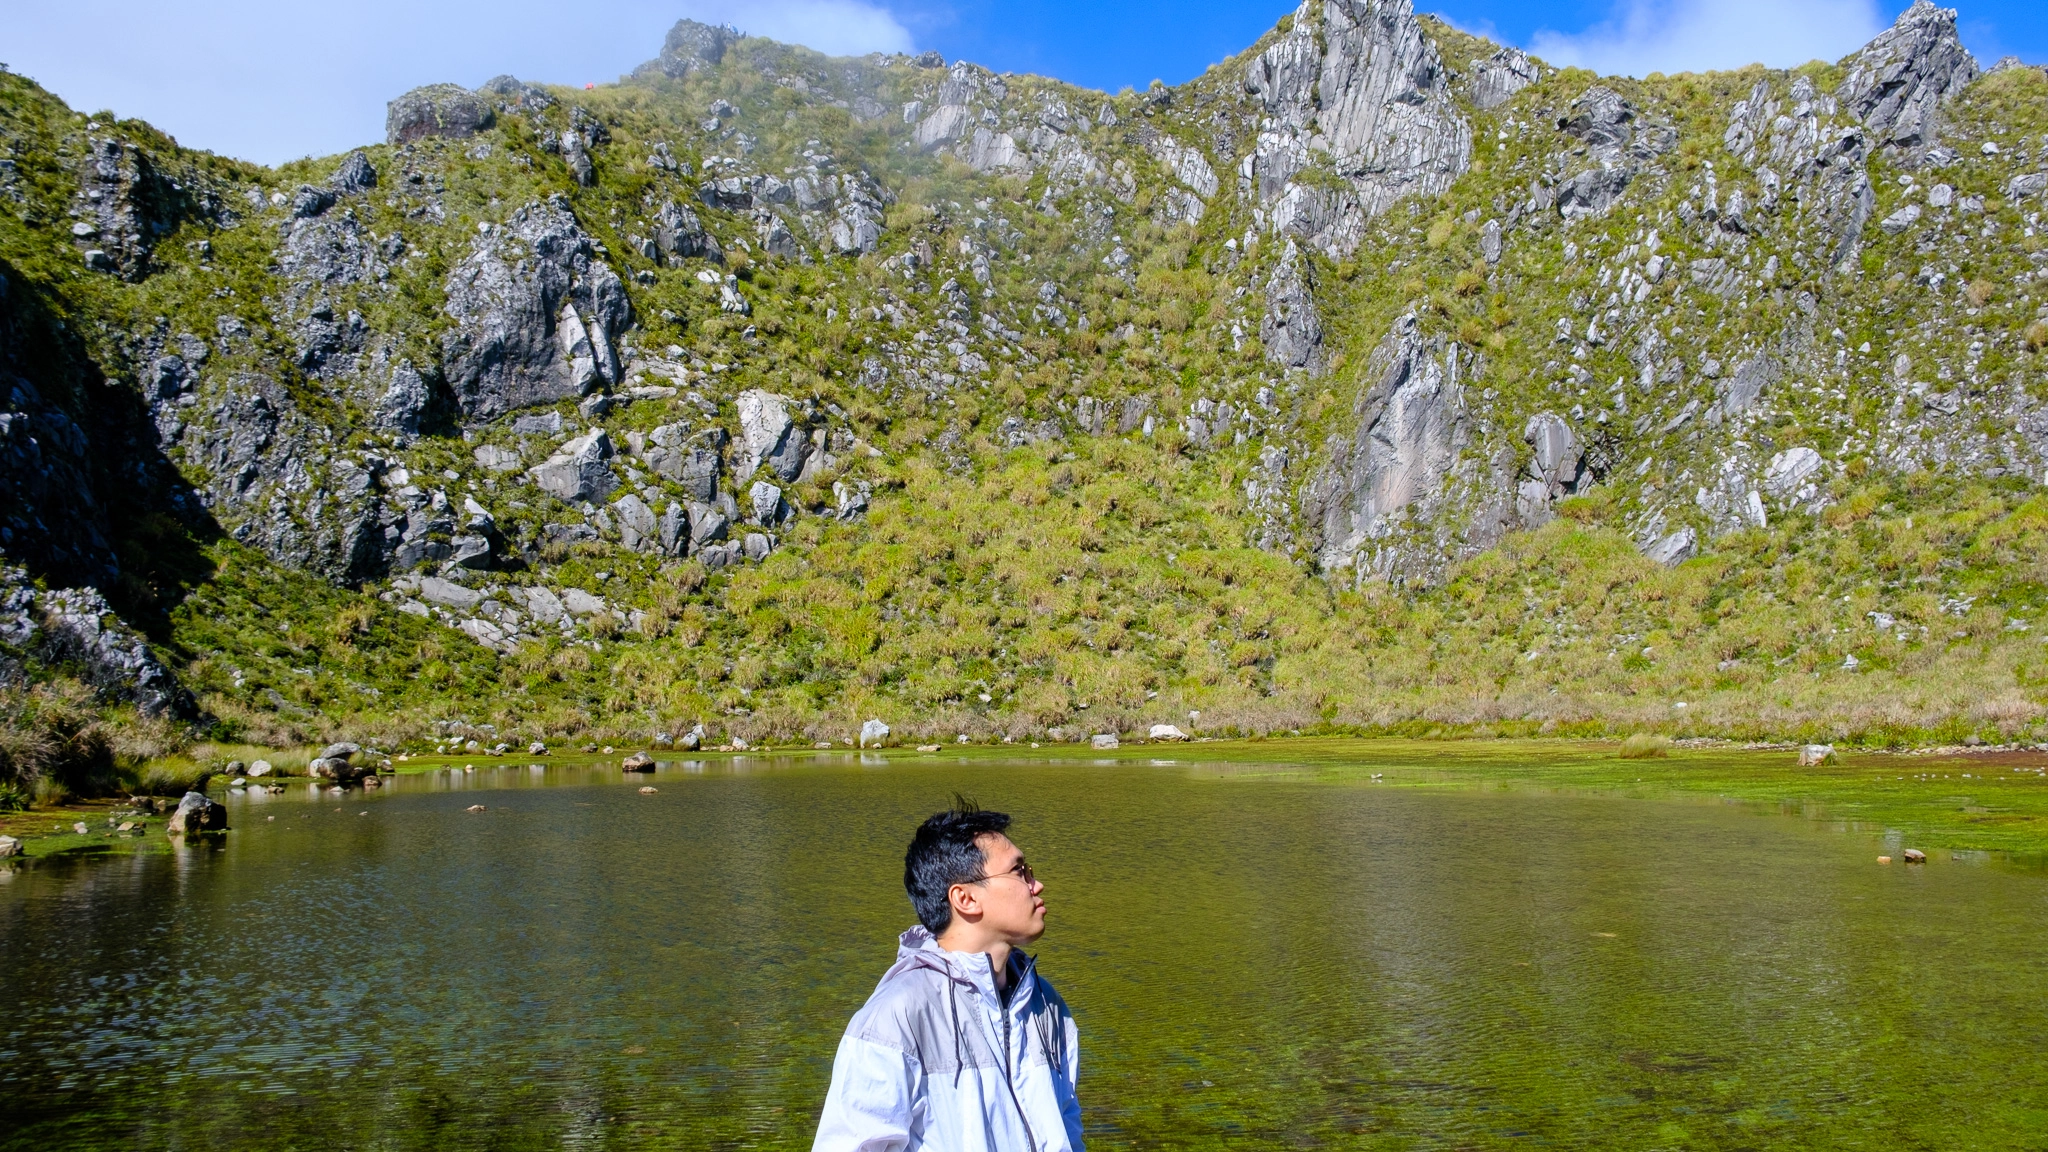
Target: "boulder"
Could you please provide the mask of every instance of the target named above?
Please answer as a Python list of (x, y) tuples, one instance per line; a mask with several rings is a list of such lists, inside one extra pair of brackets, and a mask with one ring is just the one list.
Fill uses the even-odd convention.
[(639, 495), (629, 493), (613, 503), (611, 509), (613, 519), (619, 530), (621, 543), (627, 550), (637, 552), (661, 551), (661, 536), (657, 515)]
[(321, 758), (348, 760), (362, 751), (360, 746), (351, 742), (338, 742), (326, 746), (320, 753)]
[(416, 88), (387, 103), (386, 143), (396, 146), (431, 137), (458, 139), (472, 136), (492, 125), (495, 114), (480, 97), (459, 85), (443, 83)]
[(1766, 492), (1780, 499), (1805, 499), (1814, 495), (1814, 486), (1808, 482), (1822, 467), (1823, 459), (1815, 449), (1804, 445), (1779, 452), (1769, 461), (1763, 480), (1763, 486)]
[(650, 785), (648, 786), (643, 786), (638, 789), (639, 793), (644, 795), (649, 794), (655, 794), (659, 790), (655, 787)]
[(705, 736), (704, 727), (700, 724), (693, 727), (691, 731), (685, 734), (678, 743), (678, 746), (687, 751), (697, 751), (701, 749)]
[(717, 480), (721, 466), (721, 451), (727, 442), (723, 429), (711, 428), (689, 436), (681, 423), (656, 428), (648, 437), (649, 445), (642, 456), (650, 470), (682, 486), (687, 499), (700, 503), (715, 501), (718, 493)]
[(351, 784), (367, 776), (374, 776), (375, 769), (367, 765), (356, 765), (346, 758), (319, 757), (312, 760), (308, 766), (308, 774), (316, 779), (329, 780), (339, 785)]
[(864, 722), (859, 731), (858, 742), (860, 747), (879, 746), (889, 738), (891, 731), (890, 727), (878, 718), (873, 718)]
[(17, 838), (10, 836), (0, 836), (0, 858), (19, 856), (23, 854), (22, 842)]
[(664, 203), (655, 215), (656, 230), (654, 240), (657, 251), (675, 260), (699, 258), (721, 263), (724, 254), (715, 239), (708, 233), (694, 211), (671, 200)]
[(228, 827), (225, 808), (200, 792), (187, 792), (167, 822), (167, 833), (171, 835), (206, 832), (225, 831)]
[(1113, 733), (1092, 734), (1090, 741), (1092, 748), (1100, 750), (1117, 749), (1120, 745), (1118, 736)]
[(578, 588), (564, 588), (561, 597), (561, 601), (565, 609), (571, 616), (578, 617), (588, 616), (604, 611), (607, 607), (606, 601), (601, 597)]
[(260, 778), (270, 775), (274, 767), (266, 760), (258, 759), (247, 768), (247, 775), (252, 778)]
[(1171, 724), (1155, 724), (1150, 727), (1148, 734), (1150, 739), (1158, 741), (1176, 741), (1185, 740), (1190, 737), (1176, 726)]
[(1696, 554), (1698, 540), (1696, 531), (1688, 525), (1654, 539), (1643, 547), (1643, 554), (1649, 559), (1666, 567), (1674, 567), (1690, 559)]
[(1923, 850), (1907, 848), (1901, 853), (1903, 860), (1907, 863), (1925, 863), (1927, 858)]
[(645, 751), (640, 751), (626, 756), (622, 763), (622, 769), (627, 772), (652, 772), (655, 768), (655, 759)]
[(789, 414), (789, 408), (792, 403), (788, 398), (758, 389), (750, 389), (740, 393), (736, 403), (740, 424), (740, 451), (734, 467), (735, 476), (744, 480), (763, 465), (786, 482), (796, 480), (803, 470), (806, 439)]
[(419, 598), (426, 602), (465, 611), (473, 609), (483, 600), (482, 593), (439, 577), (427, 577), (420, 580)]
[(782, 489), (764, 480), (754, 483), (749, 492), (749, 498), (755, 521), (762, 526), (773, 527), (784, 519), (787, 509), (783, 499)]
[(1836, 757), (1832, 745), (1822, 744), (1808, 744), (1801, 747), (1798, 758), (1798, 765), (1802, 767), (1818, 766), (1834, 762)]
[(528, 471), (527, 475), (538, 487), (566, 503), (572, 504), (602, 499), (617, 487), (619, 482), (608, 463), (614, 453), (610, 440), (603, 430), (597, 429), (569, 441), (546, 461)]
[(535, 756), (548, 755), (548, 749), (544, 742), (536, 740), (531, 742), (528, 747), (528, 754)]

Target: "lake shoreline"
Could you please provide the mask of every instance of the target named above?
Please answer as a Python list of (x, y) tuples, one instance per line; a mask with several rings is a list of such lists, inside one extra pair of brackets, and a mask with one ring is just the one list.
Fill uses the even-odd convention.
[[(1242, 780), (1267, 778), (1326, 784), (1405, 788), (1517, 788), (1646, 799), (1705, 798), (1791, 811), (1855, 831), (1880, 831), (1924, 849), (1996, 853), (2026, 864), (2048, 864), (2048, 752), (2026, 747), (1942, 748), (1903, 752), (1842, 750), (1827, 764), (1799, 767), (1797, 746), (1691, 740), (1634, 749), (1622, 742), (1531, 739), (1413, 739), (1293, 736), (1255, 739), (1163, 741), (1100, 749), (1081, 744), (950, 745), (879, 749), (788, 747), (696, 751), (615, 747), (608, 753), (393, 755), (385, 777), (474, 769), (478, 773), (533, 764), (624, 772), (623, 758), (644, 749), (662, 768), (688, 759), (706, 765), (785, 760), (793, 768), (855, 756), (866, 762), (1132, 763), (1190, 768)], [(170, 847), (163, 812), (140, 816), (141, 833), (116, 831), (128, 800), (112, 797), (0, 815), (0, 833), (23, 840), (23, 860), (159, 851)], [(302, 775), (268, 778), (292, 789), (323, 783)], [(207, 791), (218, 799), (227, 795), (226, 777), (215, 776)]]

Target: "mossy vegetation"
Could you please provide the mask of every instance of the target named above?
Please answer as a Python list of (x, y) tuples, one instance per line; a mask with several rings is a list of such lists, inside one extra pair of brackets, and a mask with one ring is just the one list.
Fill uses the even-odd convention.
[[(439, 619), (400, 612), (386, 582), (341, 589), (221, 535), (198, 541), (207, 574), (124, 593), (211, 720), (182, 737), (108, 708), (24, 653), (17, 763), (56, 764), (79, 739), (95, 781), (203, 738), (282, 747), (356, 734), (393, 750), (486, 724), (505, 739), (631, 743), (696, 725), (753, 743), (842, 741), (871, 715), (910, 738), (1057, 740), (1169, 722), (1211, 733), (1558, 734), (1832, 741), (1881, 747), (2048, 739), (2048, 554), (2037, 478), (1944, 466), (1891, 435), (1901, 356), (1941, 392), (2011, 387), (2048, 399), (2036, 208), (2006, 199), (2004, 153), (2048, 153), (2048, 80), (2032, 68), (1987, 76), (1955, 104), (1943, 181), (1984, 210), (1911, 231), (1868, 230), (1860, 272), (1828, 269), (1789, 224), (1723, 249), (1680, 224), (1711, 172), (1754, 195), (1721, 143), (1730, 108), (1761, 81), (1784, 89), (1795, 74), (1762, 70), (1624, 80), (1556, 70), (1497, 109), (1461, 108), (1475, 129), (1472, 168), (1442, 197), (1396, 205), (1342, 262), (1305, 250), (1329, 352), (1323, 376), (1276, 372), (1262, 357), (1259, 287), (1279, 245), (1245, 243), (1254, 214), (1223, 154), (1218, 189), (1194, 224), (1161, 209), (1172, 181), (1140, 130), (1208, 147), (1243, 93), (1228, 65), (1179, 89), (1106, 96), (1031, 77), (1002, 77), (1010, 104), (1061, 109), (1106, 170), (1095, 183), (1056, 184), (1046, 171), (977, 173), (953, 156), (918, 153), (898, 109), (944, 76), (894, 60), (841, 61), (749, 39), (721, 69), (552, 95), (474, 139), (366, 148), (382, 184), (347, 207), (385, 271), (326, 291), (334, 314), (357, 313), (391, 356), (432, 363), (449, 324), (443, 283), (478, 235), (530, 203), (561, 196), (627, 283), (637, 327), (626, 351), (692, 365), (683, 397), (635, 402), (597, 420), (617, 441), (687, 415), (732, 425), (734, 396), (756, 386), (813, 403), (861, 446), (788, 491), (792, 506), (828, 509), (835, 480), (873, 486), (865, 519), (799, 516), (764, 563), (719, 572), (598, 542), (539, 546), (492, 582), (584, 589), (611, 605), (573, 630), (497, 653)], [(148, 339), (241, 326), (247, 339), (219, 341), (200, 394), (242, 370), (276, 377), (341, 450), (373, 452), (482, 505), (514, 539), (532, 542), (567, 511), (473, 458), (486, 444), (541, 458), (505, 421), (402, 438), (372, 424), (370, 378), (327, 378), (300, 368), (289, 279), (276, 264), (288, 217), (272, 200), (328, 178), (333, 157), (266, 170), (181, 150), (143, 126), (83, 119), (21, 77), (2, 75), (0, 101), (16, 174), (0, 222), (0, 260), (79, 340), (105, 377), (136, 388)], [(1466, 355), (1480, 433), (1510, 444), (1532, 414), (1566, 412), (1602, 453), (1599, 480), (1546, 526), (1454, 563), (1429, 587), (1320, 571), (1300, 532), (1264, 533), (1262, 451), (1284, 444), (1297, 490), (1329, 435), (1352, 432), (1370, 353), (1404, 314)], [(744, 155), (747, 171), (792, 172), (808, 154), (868, 172), (891, 191), (878, 251), (769, 256), (754, 218), (695, 205), (727, 256), (718, 264), (649, 255), (655, 213)], [(1797, 326), (1833, 355), (1832, 375), (1775, 386), (1750, 447), (1808, 445), (1843, 463), (1812, 507), (1773, 507), (1766, 526), (1722, 531), (1694, 499), (1732, 433), (1669, 413), (1715, 402), (1715, 374)], [(87, 271), (66, 235), (82, 139), (115, 133), (227, 209), (181, 215), (135, 283)], [(1592, 83), (1610, 84), (1675, 141), (1604, 216), (1533, 216), (1489, 263), (1481, 237), (1570, 153), (1555, 123)], [(1658, 253), (1678, 270), (1638, 293), (1631, 340), (1587, 334), (1612, 301), (1614, 270)], [(956, 371), (944, 322), (964, 301), (1008, 329), (984, 371)], [(1143, 401), (1151, 430), (1073, 434), (1076, 400)], [(1667, 570), (1638, 551), (1649, 519), (1701, 529), (1703, 555)], [(1643, 394), (1635, 354), (1643, 327), (1684, 348), (1689, 370)], [(1196, 443), (1183, 423), (1199, 401), (1255, 414), (1254, 434)], [(585, 186), (551, 144), (582, 114), (605, 127)], [(1877, 158), (1874, 224), (1927, 183)], [(1451, 70), (1466, 74), (1494, 46), (1426, 20)], [(850, 67), (886, 111), (863, 117), (822, 97)], [(1684, 268), (1726, 259), (1749, 284), (1741, 293), (1700, 292)], [(732, 274), (751, 312), (730, 314), (701, 273)], [(1058, 439), (1015, 435), (1012, 421), (1065, 423)], [(9, 768), (18, 789), (75, 770)]]

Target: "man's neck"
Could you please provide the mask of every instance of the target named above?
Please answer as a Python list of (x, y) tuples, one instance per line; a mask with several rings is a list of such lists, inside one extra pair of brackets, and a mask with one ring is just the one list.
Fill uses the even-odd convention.
[(1005, 940), (979, 938), (977, 934), (948, 932), (936, 939), (939, 947), (948, 951), (972, 954), (985, 954), (989, 960), (993, 980), (999, 992), (1009, 985), (1008, 962), (1013, 946)]

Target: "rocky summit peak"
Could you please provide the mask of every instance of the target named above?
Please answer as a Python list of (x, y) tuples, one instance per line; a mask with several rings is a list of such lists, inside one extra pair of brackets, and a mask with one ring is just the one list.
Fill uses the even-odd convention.
[(79, 117), (22, 77), (0, 73), (0, 681), (59, 680), (157, 715), (210, 714), (275, 740), (484, 712), (538, 737), (648, 723), (739, 737), (833, 739), (848, 709), (881, 709), (895, 730), (1037, 739), (1187, 717), (1249, 731), (1323, 723), (1639, 724), (1666, 697), (1723, 702), (1686, 715), (1724, 735), (1959, 723), (1965, 695), (2015, 731), (2037, 722), (2041, 482), (2048, 464), (2048, 73), (2010, 64), (1980, 75), (1947, 10), (1922, 2), (1839, 66), (1631, 80), (1562, 69), (1415, 14), (1408, 0), (1307, 0), (1253, 47), (1188, 83), (1114, 95), (929, 54), (836, 58), (688, 19), (619, 84), (578, 90), (499, 76), (476, 90), (432, 84), (391, 101), (383, 143), (270, 171), (193, 154), (134, 124)]
[(1964, 90), (1979, 73), (1977, 62), (1960, 41), (1954, 9), (1941, 8), (1927, 0), (1916, 0), (1892, 26), (1844, 63), (1847, 75), (1835, 92), (1844, 106), (1865, 122), (1875, 146), (1899, 148), (1916, 154), (1936, 145), (1945, 103)]
[(696, 70), (715, 66), (723, 60), (728, 44), (739, 37), (738, 30), (729, 25), (711, 25), (690, 19), (681, 19), (666, 34), (661, 52), (651, 66), (668, 76), (680, 78)]

